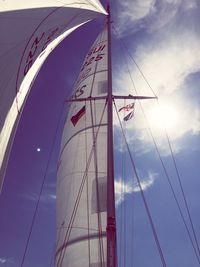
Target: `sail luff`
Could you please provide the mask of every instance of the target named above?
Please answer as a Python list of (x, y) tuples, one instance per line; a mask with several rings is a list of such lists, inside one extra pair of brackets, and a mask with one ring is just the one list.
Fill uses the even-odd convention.
[(113, 107), (112, 84), (112, 70), (111, 47), (111, 24), (110, 5), (108, 1), (107, 10), (108, 14), (107, 19), (107, 23), (108, 45), (108, 93), (107, 100), (108, 106), (107, 110), (108, 114), (108, 120), (107, 143), (107, 172), (108, 176), (107, 181), (107, 267), (117, 267), (117, 260), (116, 237), (116, 224), (115, 207), (115, 203), (114, 180), (114, 164), (113, 141)]

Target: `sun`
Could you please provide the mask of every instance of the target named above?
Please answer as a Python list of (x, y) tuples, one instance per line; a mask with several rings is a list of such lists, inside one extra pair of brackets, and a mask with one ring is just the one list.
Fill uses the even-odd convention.
[(168, 133), (172, 133), (178, 130), (177, 128), (178, 126), (179, 118), (180, 120), (178, 109), (173, 105), (167, 104), (163, 104), (152, 108), (148, 113), (148, 117), (150, 124), (152, 128), (153, 129), (157, 131), (161, 131), (165, 129), (166, 129)]

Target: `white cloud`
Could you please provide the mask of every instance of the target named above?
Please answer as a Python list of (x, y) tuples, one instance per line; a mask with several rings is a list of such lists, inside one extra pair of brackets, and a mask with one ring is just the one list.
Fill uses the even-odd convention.
[(173, 35), (170, 37), (164, 38), (164, 40), (159, 42), (160, 43), (155, 42), (152, 47), (145, 46), (141, 46), (138, 48), (135, 56), (139, 64), (143, 71), (147, 76), (149, 82), (156, 91), (158, 95), (163, 94), (167, 91), (167, 94), (179, 88), (184, 81), (188, 74), (198, 71), (200, 68), (200, 56), (198, 52), (200, 47), (199, 45), (200, 37), (194, 34), (195, 33), (186, 32)]
[[(161, 114), (155, 101), (142, 101), (142, 105), (149, 122), (150, 122), (152, 131), (157, 141), (160, 142), (166, 139), (165, 132), (157, 127), (159, 123), (163, 124), (162, 130), (168, 125), (167, 121), (171, 123), (174, 119), (174, 125), (166, 129), (172, 142), (181, 138), (188, 133), (195, 135), (200, 133), (200, 110), (198, 101), (194, 99), (188, 99), (184, 94), (184, 89), (186, 92), (186, 85), (185, 81), (190, 74), (200, 71), (200, 37), (194, 32), (189, 32), (185, 32), (168, 36), (152, 41), (148, 44), (137, 47), (134, 57), (157, 95), (158, 95), (161, 108), (168, 106), (168, 109), (174, 109), (178, 115), (175, 122), (173, 114), (169, 112), (165, 112), (165, 116), (159, 118), (157, 117), (151, 118), (152, 109), (158, 108), (157, 114)], [(129, 144), (136, 140), (143, 142), (143, 148), (147, 153), (152, 147), (152, 141), (151, 136), (146, 132), (147, 124), (139, 105), (136, 105), (135, 112), (135, 118), (126, 124), (127, 129), (126, 131)], [(125, 94), (135, 93), (130, 89), (134, 87), (125, 67), (118, 75), (115, 81), (115, 88), (117, 88)], [(130, 68), (135, 85), (140, 95), (152, 95), (151, 91), (132, 61), (131, 61)], [(161, 148), (165, 154), (168, 149), (166, 143), (162, 143)], [(174, 149), (177, 153), (181, 148), (178, 144), (174, 144)], [(115, 125), (119, 125), (116, 116), (115, 118)], [(192, 83), (187, 90), (193, 90)], [(122, 102), (119, 106), (123, 106)], [(135, 132), (133, 136), (133, 131)]]
[[(133, 182), (131, 181), (128, 183), (124, 183), (124, 182), (120, 180), (116, 180), (115, 183), (115, 197), (116, 205), (119, 205), (124, 199), (125, 195), (130, 194), (134, 192), (140, 192), (140, 188), (137, 182)], [(157, 174), (151, 171), (149, 171), (148, 174), (148, 176), (144, 178), (140, 181), (140, 185), (141, 185), (143, 191), (147, 190), (148, 188), (152, 186), (154, 182), (157, 175)]]
[(121, 35), (125, 33), (130, 33), (130, 30), (134, 32), (140, 30), (141, 28), (145, 28), (149, 31), (156, 31), (160, 29), (169, 25), (173, 25), (176, 18), (179, 12), (188, 12), (197, 8), (197, 0), (147, 0), (140, 1), (140, 0), (126, 0), (122, 1), (118, 1), (118, 14), (117, 18), (118, 26), (117, 26), (119, 34)]
[(142, 1), (138, 0), (134, 1), (124, 0), (125, 1), (120, 1), (120, 3), (121, 9), (119, 15), (122, 20), (128, 19), (133, 21), (137, 20), (142, 19), (152, 13), (153, 13), (156, 0), (144, 0)]

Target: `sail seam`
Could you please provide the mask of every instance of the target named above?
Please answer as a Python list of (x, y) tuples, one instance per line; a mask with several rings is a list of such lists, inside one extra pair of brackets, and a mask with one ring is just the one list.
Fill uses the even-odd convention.
[[(78, 85), (84, 81), (88, 78), (94, 75), (95, 73), (95, 72), (94, 72), (90, 74), (85, 77), (86, 78), (81, 79), (81, 82), (77, 83), (77, 85)], [(109, 70), (105, 69), (103, 70), (97, 71), (96, 70), (96, 74), (99, 73), (106, 72)]]
[[(63, 252), (61, 251), (68, 246), (72, 245), (79, 242), (83, 242), (89, 238), (90, 239), (99, 239), (99, 233), (94, 233), (96, 234), (90, 234), (89, 237), (87, 233), (87, 235), (80, 236), (82, 237), (72, 239), (67, 242), (66, 242), (59, 248), (58, 249), (56, 252), (55, 256), (56, 258), (59, 254), (59, 253)], [(102, 231), (101, 234), (101, 238), (107, 237), (106, 236), (106, 231)]]
[(70, 137), (66, 143), (64, 145), (60, 153), (60, 156), (57, 170), (58, 170), (60, 166), (62, 161), (61, 160), (62, 155), (66, 147), (71, 140), (79, 134), (85, 131), (86, 130), (92, 129), (94, 126), (94, 128), (98, 127), (102, 127), (107, 126), (107, 123), (102, 123), (104, 124), (99, 124), (91, 126), (88, 127), (80, 130)]

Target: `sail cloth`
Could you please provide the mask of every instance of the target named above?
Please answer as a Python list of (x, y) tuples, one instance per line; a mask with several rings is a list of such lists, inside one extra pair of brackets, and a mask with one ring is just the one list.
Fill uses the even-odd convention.
[(33, 81), (42, 64), (52, 50), (70, 33), (76, 28), (82, 24), (96, 17), (101, 13), (107, 14), (98, 0), (75, 0), (77, 1), (67, 0), (58, 1), (52, 0), (36, 0), (32, 1), (22, 0), (7, 0), (0, 2), (0, 84), (0, 169), (0, 190), (1, 190), (7, 159), (14, 134), (20, 115), (23, 105)]
[[(107, 194), (107, 107), (106, 103), (107, 89), (108, 64), (107, 55), (107, 29), (105, 28), (99, 35), (86, 56), (77, 81), (73, 90), (72, 99), (77, 101), (71, 103), (65, 125), (61, 144), (60, 161), (58, 168), (57, 187), (57, 235), (56, 266), (85, 267), (89, 266), (94, 267), (106, 266), (106, 248)], [(79, 101), (82, 97), (84, 99), (90, 97), (91, 100)], [(97, 97), (105, 98), (100, 100)]]

